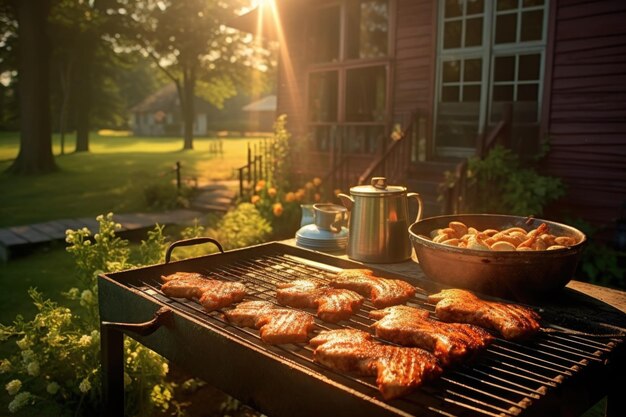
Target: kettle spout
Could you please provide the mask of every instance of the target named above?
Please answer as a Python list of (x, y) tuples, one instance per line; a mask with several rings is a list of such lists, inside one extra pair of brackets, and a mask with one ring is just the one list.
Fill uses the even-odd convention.
[(354, 202), (354, 200), (352, 197), (342, 193), (341, 193), (337, 195), (341, 201), (344, 206), (349, 210), (351, 210), (353, 206)]

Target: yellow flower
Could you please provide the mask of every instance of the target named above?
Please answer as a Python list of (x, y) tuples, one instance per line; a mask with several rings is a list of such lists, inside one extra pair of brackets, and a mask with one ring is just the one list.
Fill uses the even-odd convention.
[(295, 193), (293, 192), (288, 192), (285, 196), (285, 201), (287, 202), (291, 202), (295, 201), (296, 197)]
[(56, 394), (59, 390), (60, 388), (59, 384), (55, 382), (49, 382), (51, 383), (47, 384), (46, 389), (47, 392), (52, 395)]
[(273, 206), (273, 213), (276, 217), (280, 217), (283, 213), (283, 208), (281, 203), (275, 203)]
[(79, 385), (79, 389), (82, 393), (86, 393), (90, 391), (92, 386), (88, 378), (84, 378)]
[(276, 188), (272, 187), (267, 190), (268, 195), (272, 198), (276, 196), (277, 192)]
[(256, 204), (261, 200), (260, 196), (256, 195), (253, 195), (251, 198), (251, 202), (252, 204)]
[(321, 185), (322, 181), (319, 177), (315, 177), (313, 180), (313, 184), (317, 187), (319, 187)]

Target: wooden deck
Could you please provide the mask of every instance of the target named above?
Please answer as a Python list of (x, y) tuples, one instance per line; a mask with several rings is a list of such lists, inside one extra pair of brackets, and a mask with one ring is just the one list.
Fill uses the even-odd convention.
[[(55, 241), (61, 241), (65, 239), (65, 232), (69, 229), (76, 230), (85, 227), (94, 233), (98, 231), (99, 225), (95, 218), (78, 218), (76, 219), (64, 219), (28, 225), (0, 228), (0, 261), (6, 262), (10, 257), (12, 251), (32, 245), (42, 244)], [(121, 224), (120, 235), (137, 230), (151, 228), (156, 224), (164, 225), (179, 224), (192, 224), (195, 219), (201, 219), (205, 214), (199, 211), (182, 209), (165, 212), (150, 213), (117, 214), (113, 217), (115, 221)]]

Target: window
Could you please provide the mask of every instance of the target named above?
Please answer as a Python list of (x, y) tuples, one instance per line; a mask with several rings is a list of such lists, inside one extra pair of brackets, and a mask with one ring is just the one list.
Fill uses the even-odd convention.
[(467, 156), (473, 153), (478, 135), (502, 119), (505, 107), (511, 103), (513, 110), (513, 122), (517, 123), (515, 132), (523, 132), (528, 138), (538, 126), (546, 32), (547, 0), (445, 0), (440, 3), (439, 14), (440, 18), (439, 31), (436, 111), (436, 152), (442, 156)]
[(307, 103), (310, 131), (319, 150), (328, 151), (334, 147), (340, 152), (363, 153), (374, 153), (383, 145), (384, 135), (388, 127), (389, 53), (389, 21), (391, 0), (344, 0), (328, 6), (322, 6), (313, 12), (308, 31), (309, 43), (307, 53), (308, 60)]

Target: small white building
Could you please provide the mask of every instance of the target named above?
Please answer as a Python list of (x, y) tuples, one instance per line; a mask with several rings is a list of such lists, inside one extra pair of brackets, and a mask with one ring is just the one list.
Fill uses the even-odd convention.
[[(165, 86), (158, 91), (144, 99), (143, 101), (131, 108), (130, 124), (135, 136), (159, 136), (182, 135), (183, 131), (183, 124), (180, 108), (180, 101), (175, 84), (172, 83)], [(195, 113), (193, 134), (199, 136), (207, 135), (207, 118), (211, 105), (205, 101), (196, 97), (195, 104)]]

